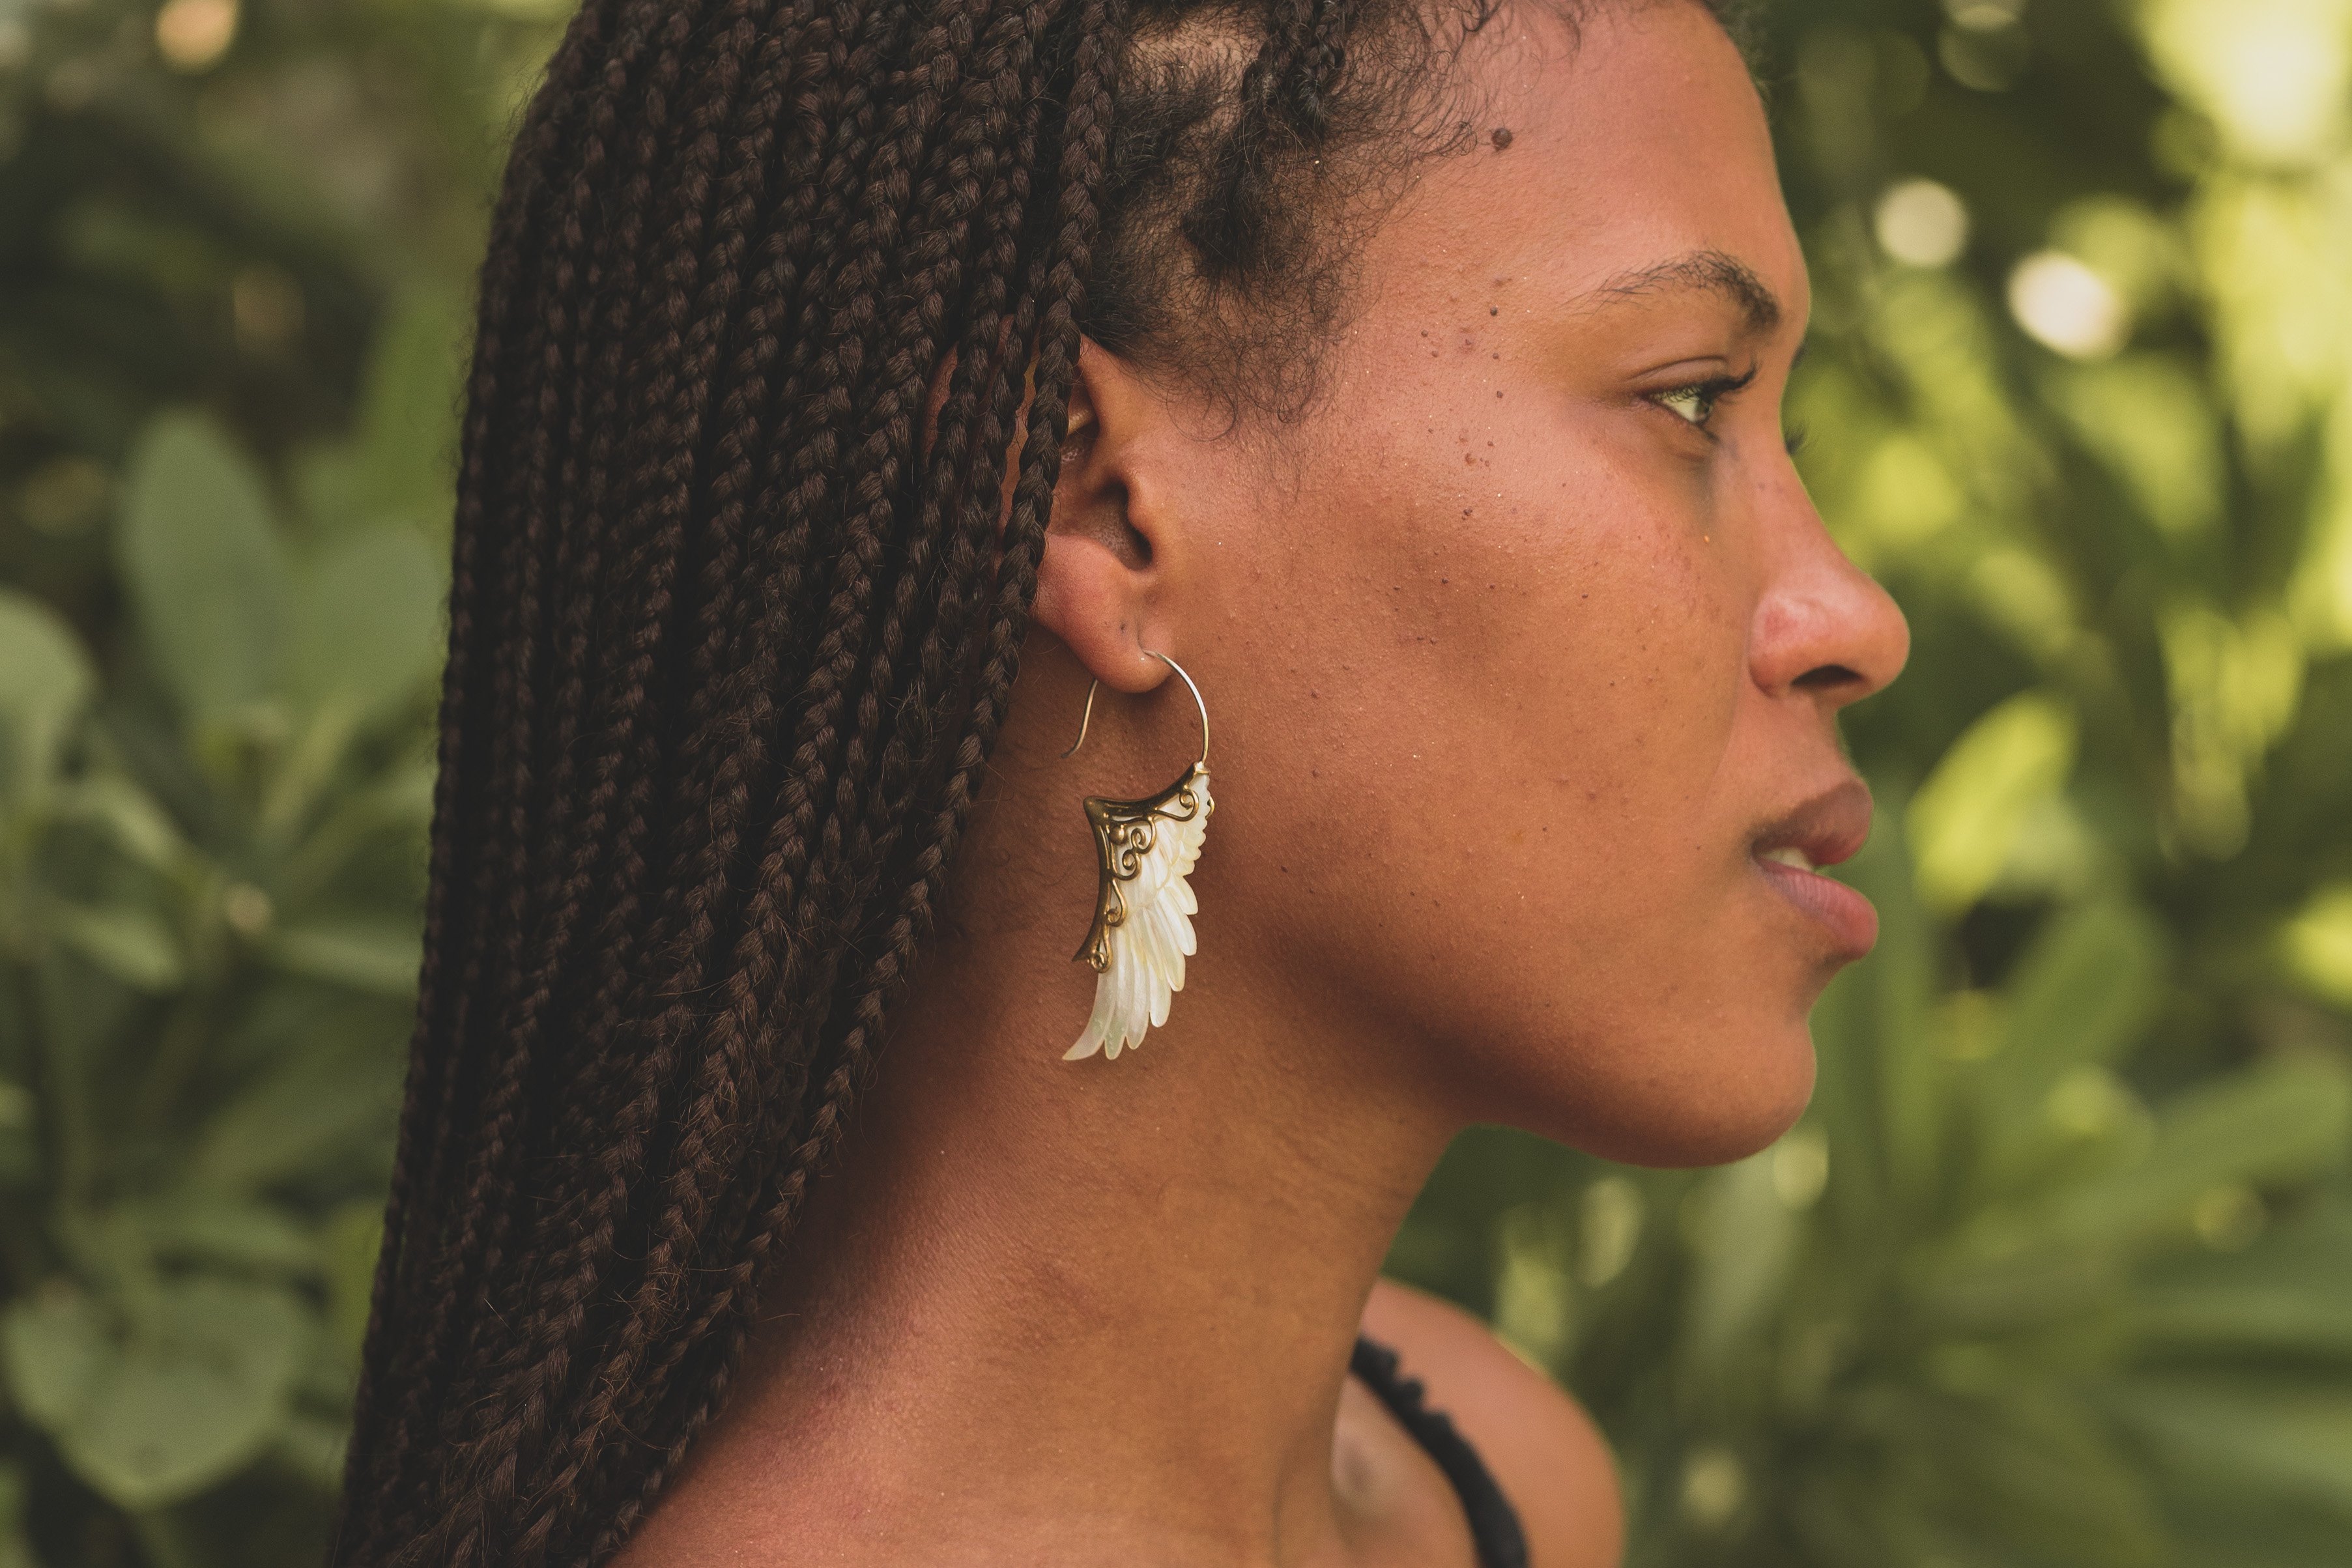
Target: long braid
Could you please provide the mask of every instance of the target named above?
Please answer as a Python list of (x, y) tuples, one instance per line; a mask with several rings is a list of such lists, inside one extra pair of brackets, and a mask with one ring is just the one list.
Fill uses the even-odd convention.
[[(457, 1209), (461, 1229), (455, 1245), (442, 1248), (439, 1270), (423, 1290), (430, 1315), (426, 1328), (415, 1337), (423, 1354), (419, 1365), (405, 1370), (415, 1387), (430, 1388), (441, 1365), (458, 1353), (451, 1343), (452, 1324), (470, 1338), (480, 1319), (464, 1313), (483, 1260), (475, 1245), (484, 1213), (502, 1221), (509, 1206), (482, 1201), (476, 1184)], [(612, 50), (574, 68), (602, 78), (601, 89), (590, 100), (592, 122), (609, 114), (610, 100), (629, 89), (654, 38), (662, 8), (655, 0), (625, 7), (608, 26), (593, 31), (614, 38)], [(523, 387), (545, 369), (547, 327), (561, 308), (551, 302), (517, 355), (517, 381)], [(559, 208), (552, 223), (567, 229), (580, 221), (581, 183), (562, 179), (560, 141), (550, 141), (547, 187), (563, 191), (571, 204)], [(479, 1158), (494, 1169), (503, 1163), (505, 1129), (495, 1122), (475, 1133), (471, 1140)], [(491, 1001), (470, 971), (459, 1002), (472, 1011), (483, 1010)], [(592, 168), (601, 155), (601, 141), (592, 135), (583, 152), (585, 163)], [(501, 670), (509, 664), (510, 644), (500, 643), (493, 655)], [(482, 958), (477, 946), (468, 963), (478, 967)], [(494, 862), (485, 854), (480, 864), (487, 873)]]
[[(612, 100), (628, 89), (662, 9), (657, 0), (645, 0), (600, 26), (593, 11), (583, 12), (574, 29), (576, 39), (589, 46), (601, 36), (614, 38), (613, 47), (600, 56), (586, 47), (569, 47), (558, 56), (543, 101), (562, 102), (552, 97), (557, 82), (568, 75), (600, 84), (602, 90), (590, 97), (586, 159), (593, 168), (613, 122)], [(480, 1202), (469, 1192), (467, 1201), (455, 1207), (464, 1228), (456, 1244), (439, 1248), (441, 1271), (417, 1290), (428, 1318), (411, 1329), (404, 1346), (415, 1353), (399, 1370), (401, 1385), (414, 1405), (431, 1392), (449, 1354), (448, 1326), (465, 1307), (462, 1276), (449, 1271), (473, 1260), (475, 1229), (485, 1211), (502, 1222), (510, 1205)], [(551, 187), (562, 183), (560, 127), (551, 124), (542, 156), (550, 165), (544, 183)], [(480, 385), (498, 362), (478, 344), (478, 379), (471, 401), (477, 411), (498, 406)], [(459, 1009), (470, 1009), (478, 990), (478, 951), (468, 957), (468, 976), (457, 998)], [(467, 549), (467, 502), (483, 487), (478, 482), (461, 487), (459, 555)], [(474, 1137), (476, 1148), (495, 1162), (499, 1152), (495, 1124)], [(539, 363), (540, 344), (534, 336), (518, 356), (520, 375), (526, 375)], [(568, 225), (580, 222), (583, 193), (574, 182), (570, 209), (560, 212), (560, 221)], [(403, 1444), (421, 1440), (418, 1419), (403, 1422)], [(403, 1536), (418, 1528), (411, 1515), (393, 1531)], [(485, 315), (498, 291), (485, 276)], [(467, 1032), (462, 1020), (450, 1032), (461, 1040)], [(491, 265), (496, 266), (503, 253), (494, 246)], [(397, 1485), (397, 1472), (386, 1477), (385, 1485)], [(496, 461), (496, 455), (482, 454), (479, 460)], [(446, 1150), (451, 1141), (442, 1140), (436, 1146)]]
[[(1311, 317), (1282, 303), (1344, 263), (1312, 245), (1324, 162), (1426, 109), (1405, 66), (1431, 32), (1402, 0), (587, 0), (524, 121), (491, 228), (461, 456), (441, 750), (418, 1020), (336, 1562), (459, 1568), (597, 1564), (618, 1548), (726, 1396), (772, 1262), (853, 1124), (898, 993), (930, 929), (1016, 679), (1084, 332), (1140, 361), (1183, 366), (1182, 301), (1265, 300), (1275, 323)], [(949, 353), (955, 361), (927, 445), (924, 401)], [(1270, 363), (1312, 355), (1276, 330), (1262, 346)]]
[[(583, 698), (589, 594), (576, 591), (570, 595), (557, 657), (562, 671), (562, 685), (554, 691), (553, 779), (549, 790), (553, 808), (546, 837), (551, 843), (572, 845), (570, 855), (541, 854), (535, 906), (550, 911), (528, 990), (509, 1021), (510, 1071), (499, 1088), (520, 1084), (558, 978), (576, 958), (572, 943), (579, 920), (578, 898), (585, 889), (601, 841), (601, 831), (575, 838), (568, 830), (582, 803), (575, 789), (577, 737)], [(575, 494), (584, 423), (581, 400), (574, 400), (566, 460), (566, 494)], [(574, 528), (559, 531), (560, 552), (585, 530), (587, 558), (577, 569), (584, 584), (597, 578), (597, 533)], [(739, 7), (730, 20), (736, 46), (742, 48), (757, 37), (763, 16)], [(705, 314), (725, 310), (732, 277), (705, 291)], [(497, 1273), (503, 1232), (494, 1228), (486, 1246), (485, 1274)], [(591, 154), (574, 182), (575, 193), (583, 198), (593, 188), (595, 159)], [(575, 211), (568, 237), (576, 255), (582, 225)], [(566, 577), (566, 557), (559, 552), (558, 576)], [(601, 796), (589, 801), (592, 811), (607, 801)], [(724, 118), (705, 112), (707, 120)]]
[[(629, 1336), (620, 1355), (595, 1375), (604, 1404), (614, 1403), (618, 1391), (640, 1388), (638, 1358), (664, 1325), (661, 1306), (676, 1311), (674, 1299), (687, 1257), (718, 1198), (695, 1175), (735, 1170), (741, 1151), (719, 1146), (739, 1136), (741, 1124), (719, 1113), (720, 1102), (743, 1092), (737, 1076), (756, 1069), (758, 1058), (748, 1051), (766, 994), (775, 979), (754, 922), (736, 947), (738, 966), (727, 982), (728, 1008), (710, 1026), (719, 1045), (706, 1060), (706, 1070), (686, 1120), (669, 1186), (670, 1200), (657, 1225), (646, 1266), (645, 1297), (635, 1322), (650, 1333)], [(870, 731), (879, 720), (875, 688), (887, 684), (893, 644), (902, 639), (885, 625), (880, 656), (867, 673), (866, 693), (861, 702), (861, 730)], [(925, 47), (951, 57), (969, 46), (956, 17), (940, 27)], [(937, 292), (961, 246), (943, 246), (937, 264), (915, 285), (919, 294)], [(917, 570), (901, 572), (902, 591), (893, 614), (900, 617), (908, 607), (902, 586), (919, 580)], [(856, 776), (859, 737), (853, 740), (842, 777)], [(896, 390), (902, 402), (919, 393), (919, 377)], [(927, 354), (888, 356), (918, 362)], [(918, 534), (914, 553), (925, 554)]]
[[(445, 955), (471, 946), (449, 894), (463, 825), (458, 800), (475, 766), (467, 757), (478, 745), (471, 704), (477, 594), (476, 555), (497, 411), (502, 407), (501, 352), (514, 314), (516, 269), (528, 250), (525, 235), (538, 201), (537, 171), (562, 138), (561, 116), (597, 45), (599, 16), (582, 12), (518, 141), (484, 270), (476, 333), (477, 357), (460, 458), (460, 516), (457, 526), (450, 604), (450, 652), (446, 670), (415, 1064), (410, 1073), (369, 1323), (347, 1469), (351, 1478), (337, 1538), (365, 1532), (375, 1524), (383, 1494), (362, 1481), (375, 1469), (397, 1475), (414, 1434), (424, 1381), (396, 1377), (414, 1364), (387, 1329), (388, 1305), (399, 1292), (402, 1275), (432, 1243), (429, 1235), (411, 1233), (418, 1218), (410, 1207), (421, 1184), (431, 1197), (432, 1176), (453, 1151), (446, 1134), (427, 1137), (427, 1126), (447, 1127), (455, 1053), (434, 1053), (433, 1043), (462, 1034), (462, 1001), (470, 983), (451, 995), (445, 979)], [(380, 1418), (377, 1413), (388, 1390), (398, 1401)]]
[[(730, 1078), (743, 1068), (742, 1019), (732, 1017), (752, 1008), (765, 977), (758, 971), (756, 956), (748, 956), (730, 984), (731, 1015), (714, 1025), (718, 1039), (736, 1042), (737, 1048), (715, 1053), (708, 1061), (725, 1069), (715, 1075), (706, 1071), (703, 1088), (688, 1115), (686, 1133), (671, 1185), (672, 1200), (660, 1223), (660, 1237), (647, 1263), (647, 1311), (638, 1315), (639, 1325), (650, 1317), (658, 1327), (661, 1306), (667, 1303), (682, 1276), (678, 1258), (693, 1243), (716, 1194), (702, 1190), (707, 1184), (685, 1179), (688, 1171), (731, 1168), (736, 1152), (732, 1147), (715, 1161), (711, 1143), (731, 1131), (724, 1119), (714, 1114), (715, 1101), (743, 1092)], [(663, 1375), (674, 1365), (689, 1340), (674, 1339), (651, 1380), (638, 1378), (635, 1364), (646, 1352), (646, 1333), (633, 1333), (623, 1344), (617, 1363), (600, 1371), (595, 1385), (606, 1395), (597, 1402), (599, 1416), (613, 1420), (614, 1392), (627, 1389), (642, 1403), (659, 1403)], [(578, 1461), (551, 1486), (558, 1493), (572, 1483)], [(641, 1392), (650, 1381), (652, 1392)]]
[[(776, 979), (771, 946), (776, 941), (774, 898), (758, 900), (738, 951), (740, 967), (730, 988), (730, 1016), (720, 1026), (734, 1039), (759, 1031), (763, 1022), (761, 1002)], [(929, 553), (919, 533), (891, 612), (878, 635), (877, 651), (866, 672), (866, 688), (860, 704), (860, 737), (852, 742), (851, 761), (842, 771), (845, 779), (857, 774), (856, 747), (872, 745), (883, 706), (875, 692), (889, 684), (891, 667), (905, 639), (903, 625), (915, 602), (906, 588), (927, 576), (921, 562)], [(700, 1231), (709, 1197), (686, 1189), (663, 1216), (657, 1255), (674, 1259), (687, 1252)], [(937, 255), (941, 267), (929, 269), (914, 286), (918, 299), (932, 294), (940, 285), (942, 268), (961, 246), (949, 246)], [(608, 1390), (639, 1386), (633, 1362), (608, 1368), (600, 1382)], [(677, 1358), (674, 1351), (656, 1370), (649, 1389), (638, 1395), (639, 1403), (659, 1403), (663, 1376)], [(697, 1322), (698, 1328), (726, 1307), (723, 1298), (702, 1305)], [(961, 51), (967, 44), (961, 26), (940, 41)], [(909, 402), (919, 390), (919, 378), (899, 390)], [(782, 879), (762, 877), (761, 893), (772, 893)], [(845, 792), (836, 792), (837, 811), (853, 804)], [(895, 704), (902, 713), (916, 706), (908, 695)], [(698, 1120), (708, 1116), (708, 1098), (697, 1107)], [(749, 1059), (756, 1062), (762, 1053), (755, 1050)]]
[[(642, 1137), (668, 1079), (669, 1044), (682, 1036), (684, 1020), (673, 1016), (656, 1031), (657, 1048), (638, 1078), (642, 1085), (624, 1120), (635, 1135), (609, 1151), (598, 1199), (577, 1231), (583, 1242), (557, 1255), (556, 1299), (551, 1309), (558, 1328), (532, 1365), (518, 1370), (527, 1378), (518, 1422), (486, 1434), (477, 1442), (488, 1472), (483, 1484), (496, 1507), (527, 1461), (519, 1446), (536, 1416), (536, 1406), (553, 1396), (570, 1370), (567, 1346), (577, 1335), (589, 1309), (587, 1297), (604, 1260), (611, 1256), (622, 1203), (631, 1187), (631, 1166), (642, 1146)], [(682, 312), (674, 307), (678, 280), (674, 269), (672, 303), (658, 346), (669, 355), (677, 351)], [(707, 945), (707, 911), (692, 911), (701, 928), (691, 932), (687, 950), (691, 956)], [(674, 483), (678, 470), (675, 452), (664, 451), (660, 459), (665, 487)], [(677, 989), (688, 992), (698, 981), (698, 957), (692, 959)], [(666, 361), (654, 376), (656, 392), (670, 391), (672, 384)]]
[[(541, 1293), (554, 1292), (541, 1312), (554, 1318), (556, 1329), (538, 1362), (532, 1399), (551, 1398), (568, 1371), (568, 1348), (591, 1311), (590, 1293), (614, 1250), (614, 1241), (626, 1223), (625, 1208), (635, 1188), (635, 1173), (646, 1153), (646, 1138), (656, 1126), (659, 1106), (675, 1088), (672, 1066), (688, 1033), (687, 1004), (701, 984), (700, 952), (706, 947), (710, 903), (723, 888), (723, 865), (712, 881), (697, 888), (684, 911), (690, 926), (682, 951), (685, 965), (666, 988), (672, 994), (665, 1017), (654, 1030), (654, 1049), (638, 1058), (627, 1079), (635, 1085), (620, 1120), (621, 1137), (609, 1141), (598, 1157), (592, 1198), (584, 1211), (561, 1215), (544, 1229), (578, 1238), (571, 1246), (551, 1249), (551, 1285), (541, 1285)], [(490, 1451), (510, 1457), (514, 1451), (508, 1442), (494, 1441)]]
[[(626, 1533), (687, 1445), (721, 1402), (750, 1319), (753, 1282), (772, 1243), (787, 1228), (805, 1188), (807, 1171), (797, 1166), (788, 1173), (772, 1166), (764, 1179), (764, 1218), (751, 1230), (751, 1242), (731, 1260), (724, 1281), (669, 1351), (655, 1377), (665, 1377), (701, 1335), (716, 1327), (719, 1337), (707, 1354), (711, 1369), (677, 1440), (607, 1527), (590, 1555), (599, 1558)], [(975, 495), (994, 496), (995, 484), (973, 485), (964, 467), (968, 399), (961, 395), (984, 377), (1002, 340), (1008, 271), (1018, 257), (1018, 235), (1013, 225), (1000, 225), (980, 271), (983, 280), (972, 326), (961, 346), (934, 453), (934, 481), (926, 494), (924, 522), (935, 523), (942, 503), (970, 487)], [(1018, 211), (1025, 195), (1030, 151), (1034, 146), (1040, 95), (1018, 94), (1027, 104), (1012, 158), (982, 204), (983, 212)], [(1018, 82), (1034, 42), (1023, 28), (1009, 42), (1015, 53), (1005, 79)], [(937, 626), (925, 647), (924, 676), (934, 683), (940, 678)], [(919, 699), (901, 704), (902, 723), (920, 726), (927, 710)], [(754, 1140), (761, 1149), (783, 1145), (782, 1127)], [(999, 432), (1009, 423), (1012, 403), (1009, 395), (996, 413)], [(942, 622), (952, 620), (954, 599), (942, 598)], [(969, 570), (971, 556), (957, 563)], [(987, 515), (977, 503), (971, 510)]]

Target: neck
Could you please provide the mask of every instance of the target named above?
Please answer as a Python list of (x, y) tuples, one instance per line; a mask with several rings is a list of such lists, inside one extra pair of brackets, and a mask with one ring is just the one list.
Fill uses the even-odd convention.
[(845, 1561), (944, 1540), (983, 1543), (972, 1560), (1036, 1558), (1062, 1542), (1108, 1561), (1123, 1537), (1148, 1548), (1132, 1561), (1296, 1563), (1335, 1560), (1345, 1529), (1330, 1479), (1335, 1416), (1356, 1326), (1390, 1239), (1455, 1126), (1397, 1085), (1379, 1083), (1328, 1027), (1263, 1004), (1281, 988), (1217, 953), (1217, 978), (1181, 996), (1170, 1026), (1119, 1060), (1060, 1061), (1087, 1007), (1055, 933), (1034, 925), (941, 941), (905, 1004), (841, 1168), (815, 1188), (727, 1414), (682, 1483), (719, 1481), (738, 1457), (764, 1500), (751, 1509), (796, 1539), (840, 1537)]

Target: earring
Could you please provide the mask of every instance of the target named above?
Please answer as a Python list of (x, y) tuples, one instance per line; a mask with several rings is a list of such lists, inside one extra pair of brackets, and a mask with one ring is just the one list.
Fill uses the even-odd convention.
[[(1201, 758), (1167, 788), (1143, 800), (1085, 799), (1084, 810), (1093, 831), (1098, 861), (1098, 894), (1093, 925), (1073, 961), (1086, 960), (1098, 975), (1093, 1014), (1064, 1061), (1081, 1060), (1099, 1051), (1110, 1059), (1140, 1043), (1149, 1028), (1167, 1022), (1171, 994), (1183, 987), (1185, 959), (1197, 950), (1191, 917), (1199, 906), (1187, 879), (1198, 860), (1213, 805), (1207, 769), (1208, 720), (1197, 685), (1175, 661), (1154, 652), (1190, 688), (1202, 719)], [(1072, 756), (1084, 742), (1099, 680), (1090, 686), (1078, 738), (1064, 756)]]

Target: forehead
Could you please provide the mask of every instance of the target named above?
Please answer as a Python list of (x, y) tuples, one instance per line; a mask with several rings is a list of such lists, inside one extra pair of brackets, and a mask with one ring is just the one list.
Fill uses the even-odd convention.
[[(1508, 6), (1461, 62), (1475, 112), (1488, 117), (1471, 155), (1438, 161), (1391, 226), (1390, 237), (1425, 258), (1451, 260), (1455, 278), (1482, 271), (1584, 306), (1685, 293), (1713, 295), (1749, 319), (1776, 317), (1801, 327), (1809, 302), (1803, 264), (1781, 194), (1764, 110), (1737, 48), (1704, 8), (1691, 0), (1596, 5), (1572, 34), (1540, 5)], [(1492, 128), (1510, 132), (1497, 148)]]

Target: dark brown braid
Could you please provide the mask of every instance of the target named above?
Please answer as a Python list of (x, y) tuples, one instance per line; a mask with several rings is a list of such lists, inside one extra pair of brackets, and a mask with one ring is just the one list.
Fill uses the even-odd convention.
[[(1481, 137), (1432, 84), (1495, 0), (1452, 11), (1388, 0), (588, 0), (520, 128), (483, 269), (460, 476), (419, 1013), (335, 1562), (469, 1568), (599, 1563), (615, 1551), (726, 1393), (770, 1260), (843, 1137), (900, 983), (927, 935), (1013, 685), (1059, 463), (1079, 337), (1277, 416), (1310, 386), (1315, 346), (1344, 306), (1349, 243), (1413, 159)], [(923, 441), (925, 395), (952, 353), (944, 402)], [(998, 511), (1031, 383), (1009, 523)]]

